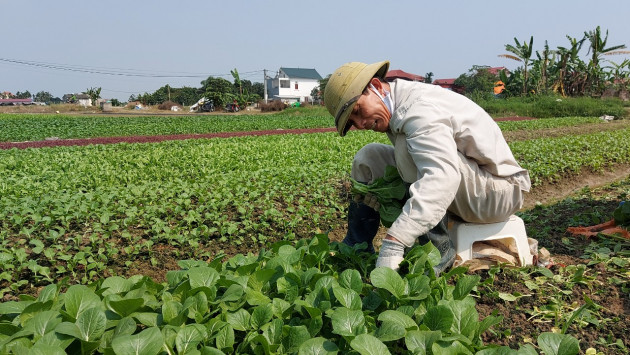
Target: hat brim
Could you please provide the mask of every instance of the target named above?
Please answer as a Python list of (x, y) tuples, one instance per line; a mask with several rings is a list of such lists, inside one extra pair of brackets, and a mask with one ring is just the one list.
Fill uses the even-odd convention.
[(362, 94), (372, 78), (376, 77), (384, 79), (389, 67), (389, 60), (371, 64), (364, 67), (354, 79), (345, 92), (341, 101), (344, 103), (340, 108), (336, 115), (335, 119), (336, 127), (340, 136), (344, 137), (351, 127), (352, 123), (348, 122), (351, 113), (358, 99)]

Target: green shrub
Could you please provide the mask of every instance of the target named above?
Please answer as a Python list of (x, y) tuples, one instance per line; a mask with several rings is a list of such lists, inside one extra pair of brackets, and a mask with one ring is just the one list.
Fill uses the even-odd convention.
[(622, 101), (618, 99), (602, 99), (582, 97), (583, 98), (562, 98), (554, 96), (536, 96), (532, 97), (515, 97), (503, 99), (472, 98), (493, 117), (520, 116), (542, 118), (576, 116), (578, 117), (610, 115), (616, 118), (623, 118), (627, 115)]
[(267, 103), (262, 102), (259, 104), (261, 111), (262, 112), (281, 111), (288, 107), (287, 104), (286, 104), (279, 100), (274, 100)]

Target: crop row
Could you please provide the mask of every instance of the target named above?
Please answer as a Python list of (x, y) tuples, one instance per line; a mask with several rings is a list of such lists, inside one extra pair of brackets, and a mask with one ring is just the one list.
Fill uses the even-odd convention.
[(593, 172), (599, 172), (608, 167), (618, 164), (630, 163), (630, 129), (619, 130), (574, 136), (565, 136), (551, 139), (547, 138), (515, 142), (510, 145), (517, 159), (529, 171), (534, 187), (544, 182), (553, 182), (568, 176), (579, 174), (584, 168)]
[[(177, 141), (154, 144), (117, 144), (113, 145), (0, 151), (0, 246), (1, 292), (15, 292), (28, 284), (47, 282), (68, 276), (85, 283), (122, 260), (126, 265), (141, 257), (159, 263), (153, 256), (156, 244), (168, 244), (184, 250), (208, 251), (214, 241), (260, 246), (274, 240), (308, 236), (319, 230), (326, 232), (340, 224), (345, 214), (345, 202), (340, 185), (347, 177), (353, 153), (367, 142), (386, 140), (383, 134), (363, 132), (341, 139), (333, 133)], [(597, 170), (616, 163), (628, 163), (630, 159), (630, 128), (611, 132), (511, 143), (518, 160), (530, 171), (534, 185), (579, 172), (583, 168)]]
[[(112, 116), (29, 115), (24, 114), (16, 115), (0, 114), (0, 142), (35, 141), (53, 137), (64, 139), (142, 135), (140, 136), (183, 134), (197, 134), (240, 131), (333, 127), (333, 120), (323, 109), (312, 109), (305, 113), (295, 108), (283, 113), (260, 115), (237, 115), (171, 116), (132, 116), (128, 117)], [(571, 117), (508, 122), (497, 122), (503, 131), (526, 130), (571, 126), (600, 122), (598, 118)]]

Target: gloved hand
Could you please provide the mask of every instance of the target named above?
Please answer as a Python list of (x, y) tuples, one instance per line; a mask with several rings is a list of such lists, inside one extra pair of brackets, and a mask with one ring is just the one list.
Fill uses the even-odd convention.
[(379, 211), (380, 207), (380, 203), (379, 203), (377, 198), (374, 194), (368, 193), (364, 194), (366, 195), (356, 194), (354, 195), (353, 200), (358, 203), (362, 203), (370, 207), (376, 211)]
[(376, 267), (387, 267), (392, 269), (396, 271), (399, 269), (399, 264), (404, 260), (404, 255), (405, 245), (396, 240), (383, 239), (378, 258), (376, 262)]

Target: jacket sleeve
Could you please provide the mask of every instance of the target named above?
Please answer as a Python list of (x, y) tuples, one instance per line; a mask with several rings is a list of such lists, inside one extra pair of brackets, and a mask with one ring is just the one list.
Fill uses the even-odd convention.
[(401, 214), (389, 229), (388, 233), (399, 240), (408, 247), (412, 246), (416, 239), (438, 224), (445, 214), (447, 209), (452, 202), (460, 184), (459, 158), (450, 117), (447, 111), (422, 100), (418, 100), (408, 107), (402, 119), (395, 123), (392, 128), (396, 137), (395, 145), (397, 164), (407, 164), (401, 169), (408, 170), (415, 168), (417, 172), (416, 180), (410, 185), (410, 197), (404, 206)]

